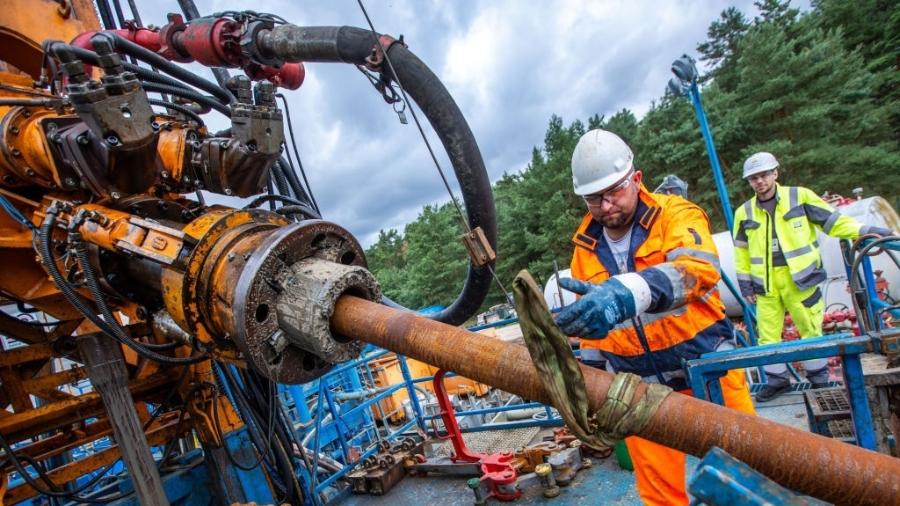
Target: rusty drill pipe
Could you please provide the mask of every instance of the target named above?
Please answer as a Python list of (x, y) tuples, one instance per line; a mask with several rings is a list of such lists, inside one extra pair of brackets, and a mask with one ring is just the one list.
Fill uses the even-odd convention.
[[(649, 423), (638, 435), (649, 440), (700, 457), (715, 445), (784, 486), (835, 504), (900, 505), (900, 460), (831, 439), (798, 430), (687, 396), (672, 394), (666, 399)], [(356, 338), (532, 400), (550, 403), (526, 347), (497, 340), (345, 294), (338, 301), (331, 321), (334, 332)], [(582, 366), (592, 410), (604, 401), (613, 376), (604, 371)]]

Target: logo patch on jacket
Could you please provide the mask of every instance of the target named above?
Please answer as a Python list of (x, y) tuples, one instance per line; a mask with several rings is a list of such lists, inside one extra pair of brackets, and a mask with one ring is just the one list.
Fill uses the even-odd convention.
[(801, 228), (802, 226), (803, 225), (801, 220), (794, 220), (792, 223), (793, 228)]

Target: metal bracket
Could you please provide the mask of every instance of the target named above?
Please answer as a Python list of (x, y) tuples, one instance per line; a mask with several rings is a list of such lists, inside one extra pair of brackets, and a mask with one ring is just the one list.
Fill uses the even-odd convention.
[(477, 226), (470, 232), (462, 235), (461, 237), (466, 248), (470, 259), (475, 267), (480, 267), (492, 262), (496, 259), (496, 253), (489, 242), (482, 228)]

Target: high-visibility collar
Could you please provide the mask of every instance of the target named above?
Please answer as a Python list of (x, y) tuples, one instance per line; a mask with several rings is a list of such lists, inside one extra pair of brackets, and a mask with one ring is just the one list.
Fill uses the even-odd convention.
[[(628, 265), (629, 271), (635, 271), (634, 260), (635, 253), (646, 240), (653, 224), (661, 211), (661, 207), (654, 197), (642, 183), (639, 190), (637, 204), (632, 223), (632, 235), (629, 247)], [(573, 241), (576, 245), (595, 252), (599, 260), (611, 275), (619, 274), (618, 266), (615, 260), (603, 234), (603, 226), (592, 218), (587, 225), (580, 227), (574, 236)]]

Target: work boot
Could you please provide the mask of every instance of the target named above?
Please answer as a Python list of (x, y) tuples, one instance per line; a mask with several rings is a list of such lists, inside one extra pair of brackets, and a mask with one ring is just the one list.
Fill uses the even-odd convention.
[(765, 385), (756, 395), (756, 401), (761, 403), (769, 401), (791, 390), (791, 385), (788, 381), (784, 383), (777, 383), (774, 385), (771, 383)]
[(813, 389), (830, 387), (830, 383), (828, 366), (812, 371), (806, 371), (807, 380), (811, 383)]

